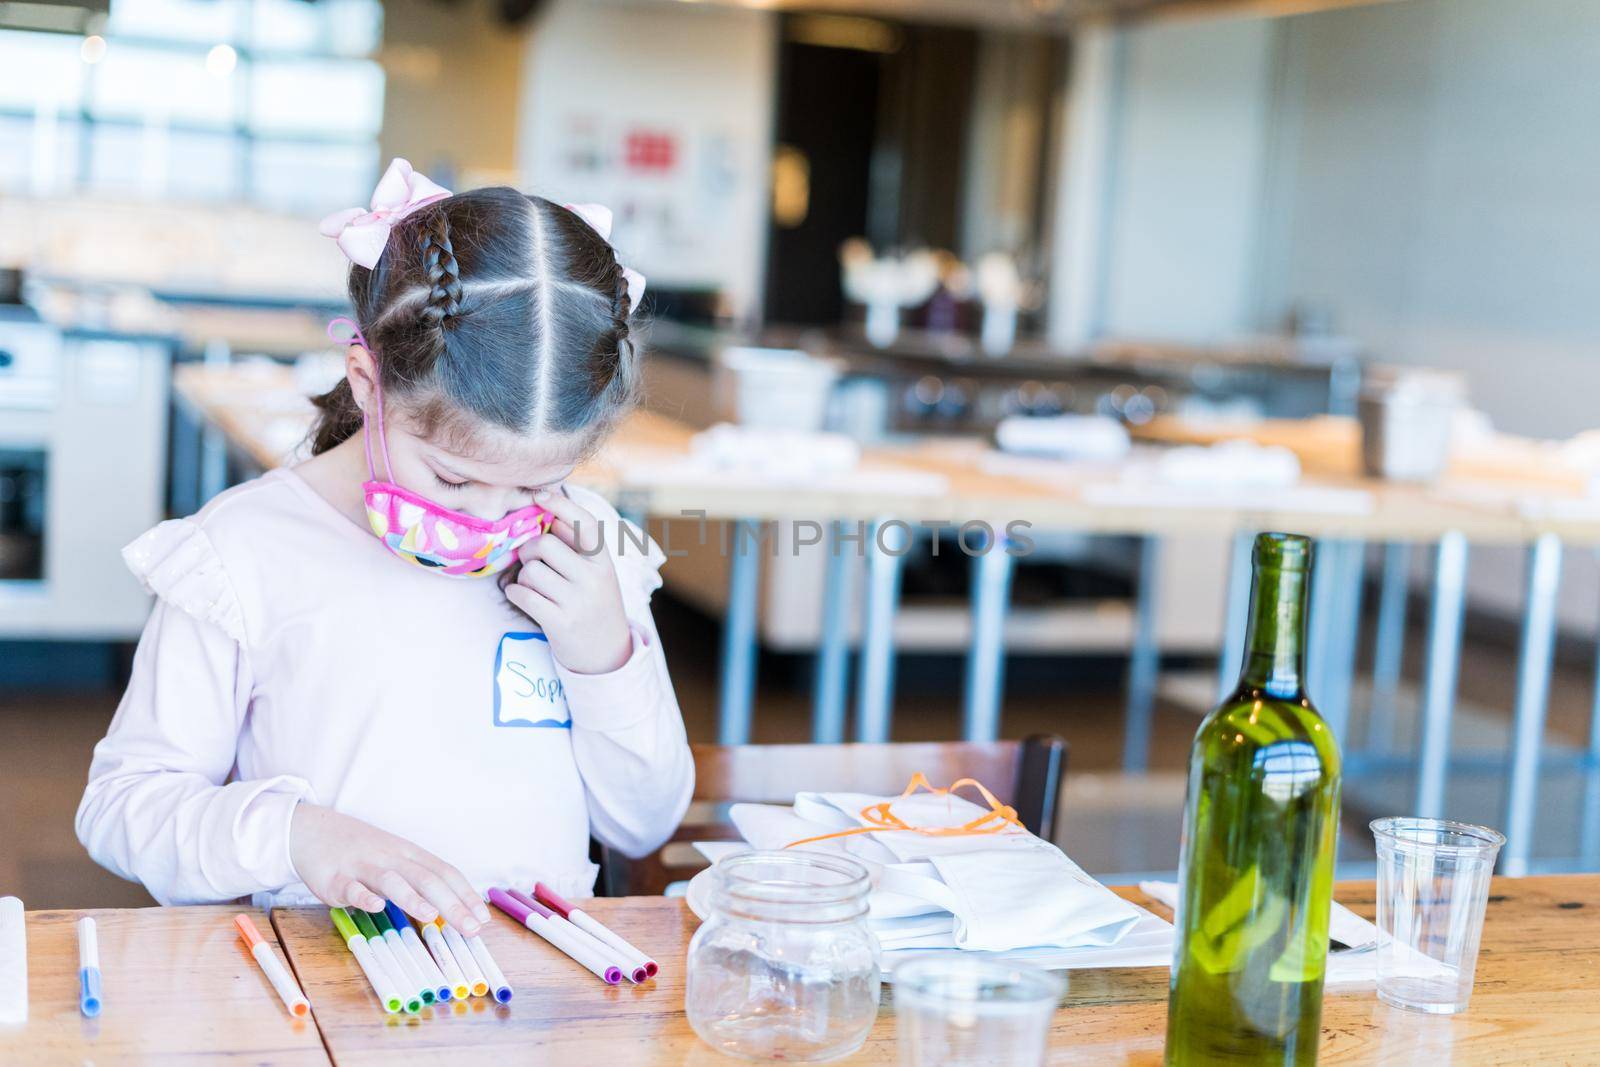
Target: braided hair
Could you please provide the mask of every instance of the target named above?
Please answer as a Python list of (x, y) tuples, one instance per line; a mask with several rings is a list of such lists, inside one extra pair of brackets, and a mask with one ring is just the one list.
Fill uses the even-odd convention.
[[(521, 433), (570, 436), (582, 452), (593, 448), (637, 397), (639, 371), (626, 276), (612, 246), (574, 212), (543, 198), (526, 196), (510, 188), (494, 187), (457, 194), (413, 213), (396, 226), (382, 256), (372, 269), (352, 265), (348, 289), (358, 323), (373, 349), (386, 402), (409, 418), (424, 436), (444, 429), (467, 438), (475, 426), (486, 425)], [(362, 412), (345, 380), (314, 401), (320, 412), (312, 434), (312, 454), (323, 453), (361, 430)]]

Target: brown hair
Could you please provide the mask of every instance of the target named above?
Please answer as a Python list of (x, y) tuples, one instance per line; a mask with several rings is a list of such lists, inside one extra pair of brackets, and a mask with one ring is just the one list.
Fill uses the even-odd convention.
[[(372, 348), (386, 402), (399, 402), (425, 435), (447, 426), (465, 438), (481, 423), (517, 432), (572, 435), (592, 447), (636, 398), (638, 356), (630, 334), (631, 307), (624, 272), (611, 245), (569, 208), (505, 187), (490, 187), (454, 195), (409, 215), (395, 227), (375, 268), (351, 266), (348, 287), (357, 322)], [(361, 430), (362, 413), (346, 380), (313, 401), (320, 411), (312, 435), (312, 454), (323, 453)]]

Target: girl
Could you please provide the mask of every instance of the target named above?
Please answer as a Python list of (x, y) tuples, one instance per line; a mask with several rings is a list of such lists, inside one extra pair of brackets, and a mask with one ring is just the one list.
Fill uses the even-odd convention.
[(162, 523), (124, 551), (128, 564), (158, 599), (138, 647), (129, 688), (94, 758), (75, 826), (96, 861), (146, 886), (161, 903), (216, 901), (252, 894), (260, 905), (321, 901), (376, 911), (385, 896), (424, 922), (440, 914), (469, 935), (489, 918), (479, 892), (496, 883), (526, 887), (537, 877), (571, 896), (591, 892), (590, 834), (632, 856), (658, 848), (685, 813), (693, 782), (689, 749), (648, 603), (663, 556), (595, 494), (562, 483), (634, 398), (637, 362), (628, 326), (644, 280), (617, 262), (604, 209), (570, 209), (502, 187), (451, 196), (396, 159), (365, 212), (355, 208), (323, 223), (353, 261), (348, 288), (359, 324), (339, 386), (319, 399), (311, 459), (222, 493), (193, 518)]

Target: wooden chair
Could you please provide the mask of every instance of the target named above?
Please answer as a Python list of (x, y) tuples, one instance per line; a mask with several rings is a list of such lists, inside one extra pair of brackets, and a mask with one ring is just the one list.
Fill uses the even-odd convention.
[(873, 744), (693, 745), (696, 779), (693, 803), (678, 830), (658, 852), (634, 861), (601, 846), (595, 855), (602, 868), (597, 891), (605, 896), (658, 895), (672, 882), (688, 878), (707, 864), (689, 844), (694, 841), (740, 840), (727, 815), (732, 804), (744, 802), (790, 804), (798, 791), (857, 792), (889, 796), (900, 793), (918, 770), (936, 786), (946, 786), (960, 777), (974, 777), (1015, 809), (1026, 828), (1048, 840), (1054, 836), (1057, 801), (1066, 764), (1066, 741), (1054, 735), (1038, 735), (1025, 740), (988, 743), (949, 742)]

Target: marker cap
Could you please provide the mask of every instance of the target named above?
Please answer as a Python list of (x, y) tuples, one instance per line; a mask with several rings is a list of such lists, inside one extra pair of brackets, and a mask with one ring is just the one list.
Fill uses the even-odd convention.
[(330, 908), (330, 916), (340, 935), (348, 942), (351, 938), (363, 936), (346, 909), (340, 907)]
[(531, 911), (523, 902), (516, 899), (512, 894), (498, 888), (491, 888), (487, 894), (489, 902), (519, 923), (525, 925)]
[(369, 914), (359, 909), (352, 909), (350, 913), (352, 919), (363, 936), (369, 940), (381, 939), (381, 936)]
[(386, 910), (381, 910), (376, 912), (368, 913), (376, 929), (381, 933), (393, 929), (398, 930), (391, 922)]
[(530, 911), (545, 918), (554, 918), (553, 911), (527, 894), (515, 889), (510, 889), (508, 894), (521, 903)]
[(534, 898), (563, 917), (568, 917), (573, 909), (572, 904), (542, 883), (536, 883), (533, 894)]
[(410, 920), (404, 911), (392, 901), (385, 901), (384, 914), (390, 923), (397, 931), (401, 931), (410, 925)]
[(248, 914), (240, 913), (234, 917), (234, 923), (250, 949), (263, 942), (262, 936), (251, 918)]

